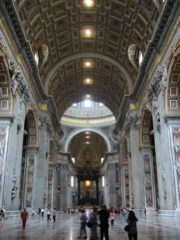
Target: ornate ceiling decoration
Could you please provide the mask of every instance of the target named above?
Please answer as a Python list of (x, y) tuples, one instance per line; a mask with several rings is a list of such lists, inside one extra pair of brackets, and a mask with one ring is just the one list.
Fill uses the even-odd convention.
[[(123, 95), (130, 94), (138, 74), (138, 69), (133, 66), (128, 57), (128, 49), (130, 45), (135, 44), (138, 50), (144, 53), (153, 33), (159, 14), (157, 3), (152, 0), (95, 0), (91, 6), (86, 7), (83, 0), (50, 0), (42, 1), (34, 0), (20, 1), (15, 1), (15, 3), (23, 29), (34, 53), (38, 55), (39, 61), (39, 72), (42, 83), (46, 88), (47, 94), (53, 96), (61, 117), (65, 110), (75, 102), (82, 101), (86, 94), (90, 94), (94, 101), (99, 101), (105, 104), (113, 113), (117, 118)], [(92, 68), (85, 68), (83, 64), (85, 58), (89, 58), (89, 55), (93, 56), (94, 53), (94, 57), (90, 57), (94, 65)], [(94, 80), (91, 85), (86, 84), (82, 82), (86, 76)], [(86, 57), (78, 57), (82, 53)]]

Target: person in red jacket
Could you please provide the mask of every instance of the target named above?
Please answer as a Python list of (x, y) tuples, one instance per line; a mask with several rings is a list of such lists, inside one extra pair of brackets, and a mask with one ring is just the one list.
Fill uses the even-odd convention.
[(26, 225), (26, 222), (28, 218), (28, 213), (25, 208), (24, 209), (21, 213), (22, 224), (22, 228), (25, 229)]

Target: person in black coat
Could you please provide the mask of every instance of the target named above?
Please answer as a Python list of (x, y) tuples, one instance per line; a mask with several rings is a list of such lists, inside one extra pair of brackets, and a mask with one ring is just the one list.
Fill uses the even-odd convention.
[(106, 205), (102, 205), (102, 207), (99, 212), (98, 215), (99, 213), (100, 227), (100, 240), (103, 240), (104, 235), (105, 237), (106, 238), (104, 239), (109, 240), (109, 236), (108, 232), (109, 228), (109, 218), (110, 214), (106, 207)]
[(137, 240), (138, 233), (137, 232), (137, 223), (138, 219), (135, 214), (134, 211), (131, 210), (129, 213), (127, 220), (128, 226), (129, 224), (128, 236), (129, 240)]

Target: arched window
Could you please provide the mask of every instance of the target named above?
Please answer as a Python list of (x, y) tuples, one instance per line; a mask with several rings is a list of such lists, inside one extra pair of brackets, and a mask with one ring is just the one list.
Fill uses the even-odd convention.
[(128, 56), (129, 60), (136, 70), (139, 68), (142, 62), (143, 58), (143, 54), (137, 46), (136, 44), (131, 44), (128, 49)]

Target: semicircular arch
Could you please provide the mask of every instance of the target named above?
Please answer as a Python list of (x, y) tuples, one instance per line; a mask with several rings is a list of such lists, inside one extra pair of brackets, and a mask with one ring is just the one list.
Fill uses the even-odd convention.
[(112, 147), (111, 146), (110, 141), (106, 135), (106, 134), (101, 131), (97, 129), (85, 128), (81, 129), (78, 129), (71, 132), (67, 138), (66, 141), (64, 148), (64, 151), (67, 152), (68, 152), (68, 147), (70, 142), (74, 136), (82, 132), (88, 131), (97, 133), (98, 134), (103, 138), (107, 145), (108, 152), (111, 152), (112, 151)]
[(133, 81), (127, 70), (126, 70), (124, 66), (123, 66), (119, 63), (113, 59), (107, 56), (101, 54), (95, 53), (79, 53), (81, 54), (76, 54), (68, 57), (64, 59), (54, 66), (49, 72), (46, 78), (45, 79), (44, 83), (46, 94), (48, 94), (48, 86), (51, 78), (56, 71), (63, 65), (71, 61), (81, 58), (98, 58), (105, 61), (109, 62), (115, 66), (122, 72), (126, 79), (128, 83), (129, 92), (131, 92), (133, 85)]

